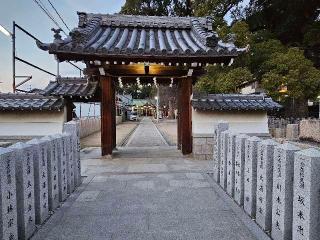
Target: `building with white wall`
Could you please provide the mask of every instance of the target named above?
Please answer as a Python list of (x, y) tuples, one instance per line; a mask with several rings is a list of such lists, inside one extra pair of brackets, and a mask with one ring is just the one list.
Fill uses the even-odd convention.
[(193, 148), (194, 155), (196, 155), (200, 158), (211, 158), (213, 147), (209, 146), (213, 143), (214, 127), (218, 122), (224, 121), (229, 123), (229, 130), (239, 133), (244, 133), (252, 135), (269, 135), (267, 112), (280, 110), (281, 106), (270, 98), (260, 94), (252, 95), (230, 94), (207, 94), (203, 95), (194, 95), (192, 101), (192, 122)]
[(63, 98), (59, 98), (39, 95), (37, 94), (0, 94), (0, 138), (4, 138), (8, 137), (17, 139), (22, 138), (47, 135), (51, 134), (62, 133), (63, 125), (67, 120), (67, 114), (65, 102)]

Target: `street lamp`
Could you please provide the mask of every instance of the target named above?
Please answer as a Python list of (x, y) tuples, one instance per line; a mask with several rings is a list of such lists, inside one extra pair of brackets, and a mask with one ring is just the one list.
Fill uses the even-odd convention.
[(156, 108), (157, 122), (159, 122), (159, 89), (157, 86), (157, 96), (155, 97), (156, 103)]
[(5, 35), (9, 37), (12, 37), (13, 34), (0, 24), (0, 32), (1, 32)]

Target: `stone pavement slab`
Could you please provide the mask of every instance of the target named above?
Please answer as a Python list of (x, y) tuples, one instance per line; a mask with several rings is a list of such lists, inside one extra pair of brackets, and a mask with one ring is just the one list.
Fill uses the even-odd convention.
[(103, 239), (118, 240), (142, 239), (155, 240), (175, 239), (188, 240), (202, 239), (225, 240), (260, 240), (232, 207), (232, 199), (229, 204), (219, 191), (219, 187), (213, 182), (207, 173), (211, 171), (211, 161), (200, 161), (187, 157), (182, 156), (176, 149), (169, 146), (145, 147), (127, 147), (119, 148), (111, 160), (99, 156), (99, 149), (94, 148), (84, 149), (81, 153), (82, 174), (86, 176), (81, 186), (76, 190), (35, 234), (31, 240), (57, 239), (62, 240), (76, 239), (97, 240)]
[(131, 147), (139, 147), (158, 146), (168, 146), (168, 144), (159, 131), (155, 125), (150, 119), (146, 117), (142, 119), (134, 133), (131, 135), (127, 142), (126, 146)]

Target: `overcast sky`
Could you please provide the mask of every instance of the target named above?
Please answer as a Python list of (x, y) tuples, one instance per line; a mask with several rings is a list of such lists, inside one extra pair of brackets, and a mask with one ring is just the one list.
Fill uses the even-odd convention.
[[(0, 0), (1, 4), (0, 9), (0, 24), (12, 32), (12, 20), (30, 32), (43, 42), (52, 42), (53, 38), (53, 32), (49, 29), (57, 28), (54, 24), (40, 9), (33, 0)], [(99, 13), (114, 13), (119, 12), (125, 0), (50, 0), (61, 14), (71, 29), (76, 26), (78, 21), (76, 12), (81, 11)], [(56, 72), (56, 62), (53, 56), (37, 48), (34, 41), (18, 31), (16, 35), (16, 46), (17, 56), (33, 63), (55, 74)], [(0, 92), (12, 91), (12, 62), (11, 58), (12, 54), (11, 39), (0, 32)], [(21, 63), (17, 62), (16, 67), (16, 74), (21, 75), (34, 76), (29, 84), (23, 85), (29, 89), (30, 84), (34, 87), (45, 87), (50, 80), (54, 80), (54, 77), (48, 75)], [(61, 64), (60, 71), (61, 75), (66, 76), (79, 76), (79, 71), (67, 64)], [(54, 12), (46, 0), (41, 0), (53, 14)]]

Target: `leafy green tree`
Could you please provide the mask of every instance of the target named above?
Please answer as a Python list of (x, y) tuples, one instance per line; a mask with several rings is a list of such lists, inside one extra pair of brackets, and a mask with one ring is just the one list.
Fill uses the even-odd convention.
[(160, 16), (185, 16), (192, 15), (192, 13), (189, 0), (126, 0), (125, 4), (121, 9), (120, 13), (124, 14), (137, 15)]
[[(288, 52), (280, 52), (274, 53), (270, 59), (264, 65), (270, 70), (262, 76), (262, 86), (266, 89), (268, 94), (273, 97), (283, 101), (285, 97), (294, 99), (296, 108), (296, 116), (302, 117), (307, 115), (307, 103), (308, 99), (315, 99), (320, 91), (320, 71), (316, 69), (311, 61), (305, 58), (303, 51), (297, 48), (289, 48)], [(284, 89), (284, 91), (279, 91)]]
[(195, 0), (192, 2), (192, 6), (194, 10), (195, 15), (198, 16), (205, 16), (209, 15), (213, 16), (217, 18), (223, 19), (228, 12), (233, 8), (243, 1), (244, 0)]
[(208, 69), (208, 74), (200, 79), (196, 84), (195, 89), (198, 91), (202, 92), (204, 91), (210, 93), (233, 93), (237, 92), (237, 86), (245, 82), (250, 82), (253, 80), (253, 76), (250, 71), (246, 68), (242, 68), (242, 67), (231, 69), (227, 67), (223, 68), (220, 66), (209, 66)]
[(251, 0), (246, 10), (247, 20), (252, 30), (255, 31), (263, 29), (267, 29), (275, 33), (278, 38), (283, 42), (287, 44), (300, 43), (302, 42), (307, 27), (315, 21), (319, 15), (320, 1), (318, 0)]

